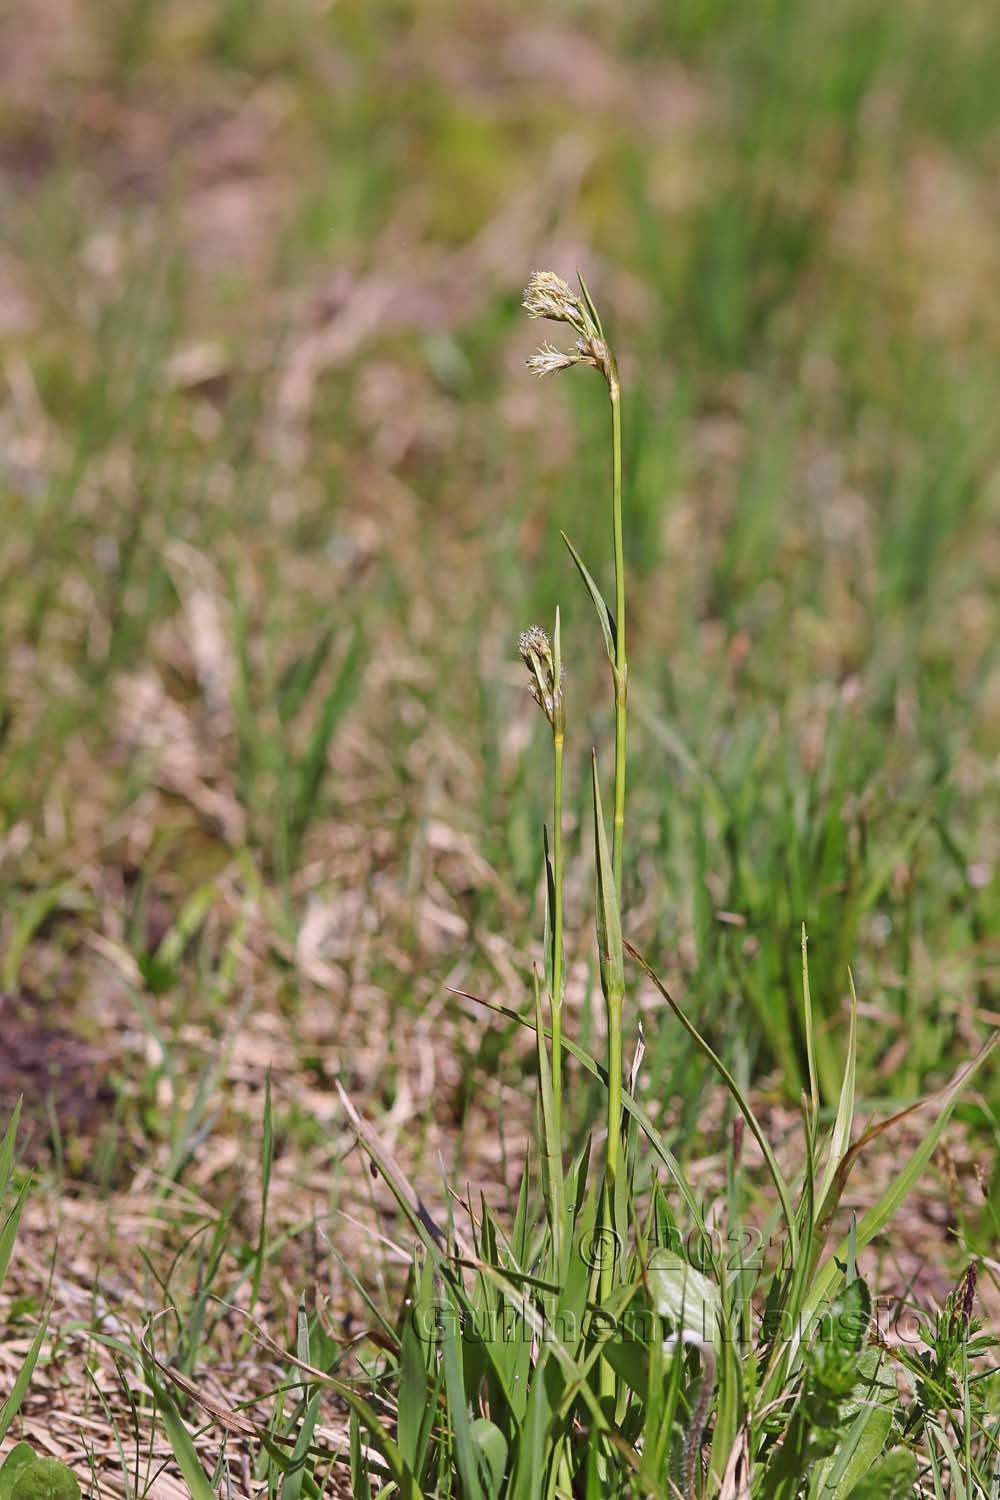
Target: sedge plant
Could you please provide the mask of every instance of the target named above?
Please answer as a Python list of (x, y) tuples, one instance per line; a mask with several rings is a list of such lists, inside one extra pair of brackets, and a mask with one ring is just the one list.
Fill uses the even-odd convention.
[[(627, 668), (622, 470), (621, 393), (617, 362), (591, 295), (581, 274), (579, 296), (553, 271), (534, 272), (522, 301), (529, 317), (566, 324), (578, 335), (573, 348), (565, 352), (547, 343), (527, 362), (530, 370), (541, 377), (582, 365), (597, 369), (606, 381), (611, 409), (611, 526), (615, 597), (614, 615), (608, 608), (598, 586), (569, 538), (562, 534), (598, 611), (612, 674), (615, 715), (615, 757), (612, 846), (609, 861), (595, 754), (592, 762), (597, 871), (597, 917), (601, 982), (606, 1005), (608, 1086), (606, 1166), (603, 1219), (609, 1245), (619, 1233), (616, 1196), (622, 1123), (622, 1015), (625, 987), (620, 918), (622, 900), (627, 752)], [(600, 1269), (604, 1299), (610, 1295), (614, 1282), (615, 1260), (606, 1256)], [(607, 1368), (602, 1370), (605, 1396), (612, 1392)], [(553, 1004), (553, 1018), (561, 1007), (561, 995)], [(553, 1020), (553, 1052), (559, 1047)], [(556, 901), (561, 901), (557, 880)]]
[[(345, 1095), (342, 1102), (361, 1143), (395, 1195), (418, 1243), (403, 1309), (387, 1352), (384, 1324), (378, 1339), (386, 1361), (363, 1394), (353, 1382), (331, 1379), (378, 1458), (368, 1481), (410, 1497), (456, 1495), (471, 1500), (568, 1500), (577, 1495), (696, 1497), (739, 1494), (769, 1500), (855, 1500), (907, 1491), (919, 1461), (874, 1334), (872, 1300), (858, 1260), (923, 1172), (960, 1093), (991, 1045), (941, 1093), (927, 1134), (875, 1204), (848, 1227), (841, 1222), (840, 1203), (854, 1163), (895, 1120), (882, 1121), (854, 1140), (857, 1006), (853, 1000), (837, 1110), (829, 1124), (821, 1113), (804, 933), (802, 1008), (810, 1088), (802, 1103), (801, 1165), (791, 1178), (781, 1165), (747, 1093), (645, 960), (623, 937), (622, 908), (627, 740), (627, 681), (620, 388), (616, 361), (591, 295), (547, 271), (533, 274), (523, 301), (530, 316), (568, 325), (577, 337), (568, 351), (545, 344), (528, 363), (541, 376), (586, 364), (605, 376), (611, 404), (611, 528), (615, 612), (571, 542), (564, 538), (598, 613), (614, 685), (615, 759), (611, 848), (607, 840), (596, 753), (592, 757), (598, 959), (607, 1017), (607, 1056), (601, 1064), (565, 1032), (562, 791), (567, 723), (559, 613), (553, 637), (533, 626), (518, 641), (532, 691), (551, 728), (553, 747), (552, 831), (545, 844), (547, 1025), (541, 982), (536, 975), (534, 1006), (521, 1011), (493, 1002), (479, 1002), (534, 1031), (537, 1053), (539, 1175), (545, 1214), (536, 1219), (526, 1168), (513, 1224), (503, 1227), (485, 1200), (469, 1209), (467, 1230), (438, 1224)], [(733, 1163), (726, 1232), (710, 1226), (683, 1167), (622, 1075), (626, 955), (648, 978), (730, 1097), (740, 1131), (755, 1139), (770, 1186), (766, 1234), (744, 1222), (755, 1197), (737, 1160)], [(604, 1085), (607, 1098), (605, 1168), (595, 1182), (589, 1145), (570, 1156), (562, 1054)], [(374, 1396), (395, 1389), (395, 1421), (376, 1415)], [(984, 1419), (965, 1443), (978, 1454), (991, 1443)]]
[[(287, 1434), (298, 1467), (281, 1480), (319, 1494), (321, 1465), (335, 1458), (315, 1441), (316, 1392), (330, 1392), (348, 1413), (349, 1430), (339, 1462), (355, 1495), (449, 1500), (634, 1500), (869, 1500), (910, 1494), (924, 1475), (937, 1493), (996, 1500), (997, 1423), (977, 1391), (997, 1345), (980, 1337), (973, 1314), (975, 1274), (967, 1275), (958, 1311), (925, 1333), (936, 1354), (900, 1359), (879, 1322), (866, 1275), (866, 1252), (926, 1170), (959, 1097), (992, 1048), (992, 1041), (936, 1097), (856, 1131), (857, 1004), (852, 989), (836, 1109), (830, 1118), (821, 1108), (805, 935), (802, 944), (801, 1024), (810, 1087), (802, 1096), (798, 1151), (778, 1153), (750, 1094), (623, 932), (621, 907), (626, 751), (626, 677), (619, 392), (615, 363), (590, 296), (547, 271), (533, 276), (525, 299), (529, 313), (571, 325), (578, 339), (568, 353), (546, 345), (530, 363), (541, 374), (588, 363), (606, 375), (612, 402), (612, 530), (616, 607), (612, 616), (592, 575), (572, 552), (601, 620), (615, 687), (614, 833), (608, 846), (596, 756), (592, 756), (598, 958), (608, 1020), (607, 1056), (598, 1061), (564, 1025), (562, 778), (567, 731), (560, 618), (551, 639), (536, 627), (521, 636), (520, 651), (553, 737), (553, 827), (545, 841), (546, 959), (532, 1002), (522, 1007), (466, 996), (534, 1035), (537, 1065), (536, 1136), (526, 1149), (515, 1213), (505, 1222), (485, 1199), (450, 1190), (448, 1214), (436, 1214), (341, 1088), (340, 1103), (359, 1144), (394, 1197), (414, 1249), (397, 1314), (368, 1299), (372, 1334), (318, 1362), (305, 1342), (285, 1358), (310, 1391)], [(622, 1072), (626, 960), (659, 991), (667, 1023), (685, 1034), (727, 1098), (732, 1126), (725, 1191), (708, 1212), (684, 1165)], [(866, 1212), (847, 1217), (841, 1204), (854, 1166), (900, 1118), (926, 1108), (927, 1127)], [(602, 1170), (595, 1167), (589, 1139), (573, 1148), (563, 1076), (565, 1058), (605, 1089), (607, 1142)], [(186, 1476), (196, 1472), (177, 1413), (164, 1397), (164, 1419)], [(743, 1139), (752, 1139), (760, 1167), (746, 1166)], [(911, 1399), (901, 1401), (896, 1375), (911, 1379)]]
[(595, 583), (566, 534), (562, 535), (596, 604), (602, 625), (613, 677), (615, 709), (615, 763), (612, 860), (615, 887), (619, 906), (622, 898), (627, 745), (627, 690), (628, 672), (626, 646), (624, 535), (622, 508), (622, 460), (621, 391), (616, 358), (584, 280), (580, 275), (581, 296), (576, 295), (565, 281), (551, 271), (534, 272), (526, 290), (523, 305), (530, 317), (568, 324), (578, 335), (573, 350), (561, 351), (546, 343), (528, 362), (529, 369), (540, 377), (582, 365), (598, 369), (607, 383), (611, 414), (611, 521), (616, 611), (612, 617)]

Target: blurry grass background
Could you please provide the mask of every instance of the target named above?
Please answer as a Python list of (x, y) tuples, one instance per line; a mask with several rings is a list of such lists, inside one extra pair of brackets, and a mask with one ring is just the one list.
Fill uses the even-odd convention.
[[(237, 1218), (260, 1190), (250, 1166), (270, 1064), (289, 1222), (303, 1219), (302, 1190), (340, 1202), (330, 1157), (348, 1140), (331, 1088), (337, 1076), (419, 1172), (457, 1153), (476, 1182), (506, 1176), (501, 1130), (526, 1063), (521, 1044), (445, 995), (447, 982), (523, 1005), (535, 941), (547, 757), (516, 655), (516, 632), (562, 605), (569, 727), (568, 1022), (584, 1037), (601, 1024), (590, 935), (585, 757), (608, 737), (594, 619), (557, 533), (597, 560), (608, 524), (605, 413), (599, 381), (532, 382), (519, 292), (534, 266), (585, 270), (623, 355), (634, 738), (625, 924), (741, 1076), (755, 1079), (779, 1115), (800, 1091), (799, 929), (807, 922), (826, 1097), (838, 1086), (849, 962), (862, 1000), (862, 1088), (871, 1101), (907, 1100), (945, 1080), (1000, 1017), (1000, 430), (999, 25), (993, 0), (795, 0), (489, 4), (220, 0), (41, 0), (0, 12), (0, 731), (0, 876), (5, 1104), (28, 1087), (38, 1155), (56, 1161), (80, 1223), (95, 1192), (139, 1195), (173, 1184)], [(629, 1003), (646, 1008), (646, 1098), (682, 1146), (706, 1117), (703, 1073), (644, 990)], [(975, 1162), (995, 1140), (995, 1073), (962, 1108)], [(581, 1128), (590, 1108), (579, 1079), (570, 1086)]]

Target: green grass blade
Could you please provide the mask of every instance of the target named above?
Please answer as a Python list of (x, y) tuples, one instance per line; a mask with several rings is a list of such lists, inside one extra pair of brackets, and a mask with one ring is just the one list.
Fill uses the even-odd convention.
[(13, 1250), (19, 1225), (30, 1187), (30, 1181), (26, 1179), (20, 1189), (13, 1205), (6, 1217), (0, 1230), (0, 1286), (2, 1286), (4, 1278)]
[(602, 989), (610, 1009), (620, 1010), (625, 990), (624, 963), (624, 950), (619, 908), (606, 833), (597, 770), (597, 759), (595, 751), (592, 755), (592, 781), (595, 827), (597, 896), (597, 924), (599, 959)]
[(397, 1439), (403, 1459), (412, 1473), (419, 1474), (422, 1470), (428, 1440), (435, 1413), (432, 1381), (429, 1377), (429, 1362), (433, 1357), (433, 1350), (429, 1341), (419, 1336), (414, 1322), (420, 1308), (429, 1306), (433, 1293), (433, 1275), (429, 1258), (423, 1257), (423, 1263), (418, 1272), (413, 1273), (411, 1302), (400, 1335), (399, 1377), (397, 1391)]
[(248, 1313), (251, 1317), (259, 1301), (266, 1253), (266, 1238), (269, 1192), (274, 1151), (271, 1081), (271, 1072), (269, 1067), (265, 1081), (265, 1094), (263, 1124), (261, 1195), (260, 1220), (249, 1300)]
[(293, 854), (297, 849), (315, 809), (333, 735), (360, 687), (362, 662), (364, 655), (364, 640), (361, 630), (357, 628), (331, 687), (323, 702), (318, 721), (295, 779), (295, 788), (289, 814), (289, 844)]
[(11, 1387), (0, 1409), (0, 1443), (2, 1443), (21, 1406), (28, 1389), (48, 1326), (46, 1318), (40, 1324), (35, 1336)]
[(717, 1071), (736, 1102), (761, 1150), (778, 1197), (789, 1238), (789, 1249), (794, 1262), (798, 1252), (798, 1231), (789, 1188), (766, 1136), (745, 1094), (727, 1067), (688, 1019), (647, 962), (629, 942), (623, 946), (644, 971), (703, 1054)]
[(372, 1500), (368, 1468), (365, 1462), (361, 1441), (361, 1427), (357, 1414), (352, 1412), (350, 1416), (349, 1433), (351, 1481), (351, 1493), (355, 1500)]
[(596, 609), (603, 633), (609, 661), (614, 669), (616, 664), (617, 634), (615, 622), (597, 585), (566, 533), (561, 532), (564, 541), (590, 594)]
[(13, 1109), (9, 1123), (0, 1146), (0, 1198), (6, 1191), (12, 1171), (16, 1138), (22, 1107), (23, 1099), (19, 1098)]
[(581, 271), (577, 268), (577, 277), (587, 311), (599, 335), (604, 338), (603, 326), (598, 311), (587, 286)]
[(290, 724), (303, 706), (327, 660), (335, 637), (335, 631), (331, 626), (323, 631), (311, 650), (297, 657), (281, 677), (275, 694), (276, 706), (280, 720), (285, 725)]
[(537, 1500), (541, 1493), (545, 1475), (545, 1458), (549, 1445), (548, 1436), (552, 1415), (545, 1375), (546, 1354), (544, 1348), (533, 1373), (527, 1408), (520, 1435), (517, 1464), (510, 1489), (510, 1500)]
[(216, 1500), (216, 1495), (199, 1457), (193, 1440), (180, 1414), (172, 1395), (154, 1376), (151, 1360), (146, 1359), (146, 1376), (155, 1399), (171, 1449), (193, 1500)]
[(801, 928), (801, 954), (804, 1027), (810, 1100), (814, 1125), (819, 1113), (819, 1092), (817, 1078), (814, 1038), (814, 1023), (807, 949), (808, 939), (804, 921)]
[[(716, 1274), (720, 1274), (712, 1238), (706, 1227), (701, 1208), (676, 1157), (667, 1144), (642, 1104), (623, 1089), (622, 1094), (623, 1108), (633, 1117), (680, 1192), (699, 1235), (702, 1248), (711, 1263)], [(450, 992), (484, 1007), (507, 1019), (534, 1031), (535, 1020), (499, 1003), (452, 987)], [(607, 1079), (606, 1070), (581, 1046), (564, 1035), (562, 1039), (563, 1050), (569, 1053), (590, 1075), (606, 1085)]]
[[(991, 1054), (1000, 1039), (1000, 1033), (994, 1033), (973, 1060), (938, 1098), (942, 1101), (939, 1110), (929, 1131), (905, 1164), (893, 1177), (883, 1194), (858, 1222), (856, 1230), (856, 1249), (863, 1250), (886, 1226), (913, 1188), (934, 1152), (961, 1093)], [(819, 1310), (842, 1274), (838, 1262), (846, 1261), (849, 1245), (846, 1236), (817, 1274), (804, 1304), (802, 1333), (808, 1332)]]
[(317, 1389), (310, 1397), (290, 1458), (290, 1467), (282, 1482), (281, 1500), (299, 1500), (307, 1470), (310, 1449), (320, 1409), (320, 1393)]
[(89, 898), (73, 886), (64, 883), (35, 891), (21, 904), (8, 939), (0, 973), (0, 988), (10, 993), (17, 990), (21, 961), (29, 944), (39, 929), (54, 912), (61, 910), (80, 912), (91, 906)]
[(434, 1261), (444, 1263), (445, 1236), (431, 1217), (422, 1201), (409, 1184), (396, 1163), (382, 1145), (377, 1135), (361, 1117), (339, 1082), (336, 1086), (340, 1100), (350, 1123), (361, 1144), (379, 1170), (411, 1225)]
[(817, 1197), (820, 1223), (826, 1216), (827, 1200), (835, 1178), (850, 1149), (850, 1141), (855, 1105), (857, 1032), (857, 998), (852, 975), (849, 970), (850, 998), (850, 1025), (844, 1075), (821, 1184)]
[(473, 1436), (466, 1398), (459, 1327), (460, 1321), (458, 1305), (449, 1294), (448, 1300), (452, 1313), (442, 1339), (442, 1350), (449, 1417), (457, 1467), (462, 1483), (463, 1500), (486, 1500), (479, 1475), (478, 1450)]
[(819, 1493), (818, 1500), (846, 1500), (859, 1480), (872, 1469), (883, 1451), (893, 1425), (893, 1413), (889, 1407), (878, 1405), (864, 1408), (859, 1412), (842, 1440), (825, 1485)]
[(347, 1382), (309, 1365), (286, 1351), (262, 1329), (257, 1327), (256, 1340), (280, 1361), (297, 1369), (312, 1383), (332, 1390), (358, 1418), (369, 1435), (373, 1446), (381, 1455), (392, 1478), (397, 1486), (401, 1500), (423, 1500), (423, 1493), (416, 1479), (405, 1462), (399, 1449), (373, 1407)]
[(557, 1137), (550, 1065), (546, 1043), (542, 1007), (541, 984), (536, 970), (534, 977), (536, 1026), (535, 1026), (543, 1186), (549, 1215), (554, 1264), (558, 1267), (561, 1261), (563, 1218), (561, 1144)]

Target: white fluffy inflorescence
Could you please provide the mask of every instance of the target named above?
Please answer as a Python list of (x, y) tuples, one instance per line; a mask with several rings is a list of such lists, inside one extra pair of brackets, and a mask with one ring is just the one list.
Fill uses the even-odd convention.
[(527, 361), (527, 367), (534, 374), (540, 376), (556, 373), (571, 367), (580, 360), (581, 356), (575, 352), (564, 352), (546, 342)]
[(590, 331), (590, 320), (580, 299), (563, 279), (552, 271), (534, 271), (531, 276), (523, 298), (523, 305), (530, 317), (568, 323), (582, 335)]
[(534, 271), (523, 296), (523, 305), (529, 316), (568, 324), (578, 335), (574, 348), (565, 352), (546, 343), (526, 362), (530, 371), (539, 376), (557, 373), (579, 364), (585, 364), (601, 370), (610, 381), (612, 377), (612, 365), (608, 349), (588, 307), (560, 276), (551, 271)]
[(519, 636), (518, 644), (519, 652), (529, 672), (531, 688), (534, 698), (554, 727), (557, 713), (561, 705), (561, 667), (559, 673), (560, 681), (556, 681), (556, 668), (549, 636), (540, 626), (533, 625)]

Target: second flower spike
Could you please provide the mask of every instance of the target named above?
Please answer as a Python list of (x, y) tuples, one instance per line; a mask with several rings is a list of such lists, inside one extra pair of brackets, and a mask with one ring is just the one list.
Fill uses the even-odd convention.
[(529, 671), (533, 695), (554, 729), (562, 716), (562, 670), (554, 655), (548, 634), (541, 626), (533, 625), (520, 635), (518, 643), (519, 652)]

